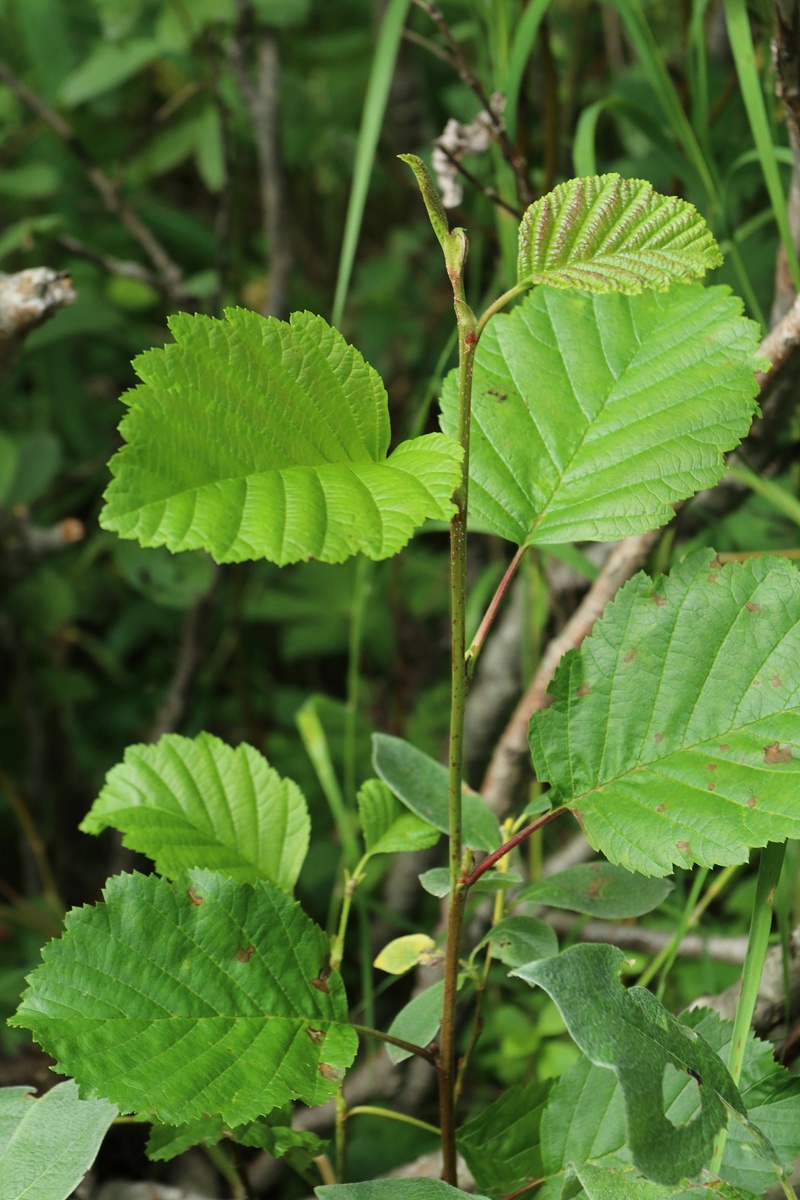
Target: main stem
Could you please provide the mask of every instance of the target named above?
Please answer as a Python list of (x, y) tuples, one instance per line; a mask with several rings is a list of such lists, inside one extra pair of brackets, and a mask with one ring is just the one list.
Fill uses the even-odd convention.
[(449, 857), (450, 899), (445, 966), (440, 1065), (440, 1107), (444, 1181), (457, 1187), (455, 1128), (455, 1085), (457, 1076), (455, 1015), (459, 964), (459, 948), (466, 890), (462, 879), (462, 794), (464, 717), (467, 691), (466, 637), (465, 630), (467, 546), (466, 522), (468, 499), (469, 439), (471, 398), (474, 358), (478, 338), (476, 317), (465, 301), (463, 287), (463, 265), (465, 254), (457, 265), (449, 266), (458, 330), (459, 354), (459, 392), (458, 439), (464, 451), (460, 483), (453, 497), (456, 509), (450, 523), (451, 667), (451, 708), (449, 750)]

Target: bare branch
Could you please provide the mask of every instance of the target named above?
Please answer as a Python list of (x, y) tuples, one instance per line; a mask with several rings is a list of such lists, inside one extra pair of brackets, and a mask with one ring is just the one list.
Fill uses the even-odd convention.
[(160, 242), (121, 196), (117, 185), (98, 164), (89, 150), (77, 136), (64, 118), (21, 81), (4, 61), (0, 60), (0, 80), (60, 138), (85, 169), (87, 176), (101, 197), (108, 211), (114, 214), (129, 231), (150, 260), (163, 281), (163, 287), (172, 300), (179, 301), (184, 295), (182, 273)]
[(45, 267), (28, 268), (15, 274), (0, 274), (0, 383), (9, 376), (16, 363), (24, 340), (31, 331), (49, 319), (61, 308), (74, 303), (76, 296), (69, 274)]

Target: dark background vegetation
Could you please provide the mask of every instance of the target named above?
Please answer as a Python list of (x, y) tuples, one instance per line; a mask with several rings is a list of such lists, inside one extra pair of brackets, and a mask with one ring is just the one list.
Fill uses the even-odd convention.
[[(337, 864), (328, 805), (294, 722), (297, 709), (314, 694), (334, 762), (340, 765), (351, 612), (359, 565), (276, 567), (264, 563), (218, 568), (204, 555), (145, 550), (100, 530), (97, 520), (125, 390), (136, 383), (131, 358), (167, 339), (166, 317), (178, 308), (215, 314), (238, 304), (282, 317), (304, 307), (330, 318), (365, 94), (386, 6), (375, 0), (1, 0), (4, 57), (0, 71), (0, 270), (10, 274), (40, 264), (69, 274), (78, 298), (29, 335), (16, 362), (7, 356), (0, 415), (0, 1012), (10, 1014), (42, 942), (58, 929), (59, 907), (96, 900), (107, 874), (133, 864), (112, 838), (90, 839), (76, 830), (108, 772), (131, 743), (207, 729), (234, 743), (249, 741), (304, 788), (317, 837), (298, 889), (305, 907), (323, 924)], [(644, 6), (653, 37), (649, 60), (631, 38), (619, 5), (561, 0), (551, 5), (530, 51), (517, 104), (513, 147), (533, 198), (590, 166), (643, 178), (698, 205), (724, 245), (737, 242), (755, 318), (773, 309), (778, 238), (725, 32), (721, 3), (654, 1)], [(435, 427), (435, 397), (453, 327), (449, 287), (411, 175), (396, 154), (428, 153), (449, 118), (471, 121), (481, 103), (458, 69), (468, 63), (487, 95), (500, 88), (525, 4), (515, 0), (446, 0), (441, 7), (463, 62), (423, 5), (411, 6), (382, 125), (342, 328), (387, 382), (395, 438)], [(438, 756), (446, 728), (448, 651), (446, 535), (435, 530), (419, 538), (400, 559), (371, 568), (359, 669), (364, 777), (370, 727), (401, 734)], [(685, 509), (652, 553), (651, 568), (662, 570), (691, 543), (741, 553), (797, 544), (794, 385), (754, 463), (774, 489), (700, 498)], [(527, 1012), (506, 1003), (500, 981), (491, 997), (476, 1066), (485, 1090), (564, 1069), (572, 1054), (552, 1009), (531, 993)], [(509, 283), (508, 217), (487, 194), (497, 189), (514, 209), (522, 203), (501, 147), (464, 161), (472, 176), (454, 220), (470, 232), (469, 288), (474, 304)], [(564, 622), (593, 573), (588, 559), (565, 552), (574, 574), (558, 584), (549, 556), (531, 560), (522, 588), (516, 637), (521, 674), (491, 717), (497, 732), (548, 637)], [(672, 83), (723, 186), (715, 207), (659, 101), (654, 81), (660, 71)], [(759, 67), (787, 185), (792, 156), (768, 55), (773, 13), (764, 5), (753, 13)], [(729, 983), (737, 968), (706, 958), (680, 961), (670, 979), (676, 1004)], [(705, 919), (708, 931), (743, 932), (753, 884), (745, 871)], [(487, 600), (504, 567), (507, 546), (474, 539), (474, 612)], [(32, 1082), (26, 1034), (0, 1032), (7, 1082)], [(413, 929), (423, 912), (391, 913), (378, 878), (370, 882), (375, 917), (387, 937)], [(353, 1152), (353, 1170), (367, 1175), (388, 1165), (364, 1122)], [(418, 1133), (392, 1130), (393, 1152), (399, 1160), (425, 1148)], [(133, 1156), (137, 1134), (123, 1129), (122, 1174), (146, 1170)], [(698, 91), (697, 45), (703, 44), (709, 104), (704, 114)], [(744, 291), (729, 256), (714, 280)], [(651, 920), (668, 929), (681, 905), (681, 879), (674, 904)], [(479, 784), (489, 744), (475, 752), (472, 783)]]

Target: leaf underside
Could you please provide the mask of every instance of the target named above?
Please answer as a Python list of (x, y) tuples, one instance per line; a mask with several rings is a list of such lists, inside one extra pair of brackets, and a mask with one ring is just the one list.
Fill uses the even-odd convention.
[(315, 1106), (331, 1097), (357, 1050), (357, 1035), (347, 1023), (347, 1003), (340, 974), (324, 972), (329, 948), (325, 933), (283, 892), (270, 883), (241, 884), (209, 871), (190, 871), (174, 885), (155, 876), (116, 876), (107, 883), (105, 903), (73, 910), (66, 919), (64, 936), (47, 947), (11, 1024), (25, 1026), (59, 1062), (59, 1070), (73, 1074), (86, 1095), (106, 1095), (124, 1112), (152, 1112), (164, 1123), (181, 1124), (206, 1114), (219, 1114), (228, 1127), (246, 1122), (293, 1098)]
[(528, 208), (519, 228), (518, 279), (520, 283), (541, 284), (599, 292), (639, 293), (645, 290), (666, 290), (675, 283), (696, 280), (723, 261), (711, 231), (692, 205), (678, 198), (660, 195), (645, 181), (610, 174), (565, 181)]
[(399, 551), (425, 519), (448, 519), (453, 509), (449, 499), (459, 479), (461, 448), (450, 439), (432, 434), (403, 443), (387, 458), (390, 433), (387, 397), (379, 376), (321, 317), (298, 312), (286, 323), (240, 309), (229, 309), (224, 320), (180, 313), (169, 320), (175, 343), (138, 356), (135, 366), (143, 382), (126, 396), (130, 409), (119, 427), (127, 443), (109, 464), (114, 478), (107, 491), (100, 524), (124, 537), (138, 539), (143, 546), (166, 545), (171, 551), (204, 548), (220, 563), (266, 558), (281, 565), (313, 558), (335, 564), (358, 552), (379, 560)]
[(5, 1200), (63, 1200), (73, 1192), (91, 1166), (108, 1129), (118, 1113), (116, 1107), (104, 1100), (84, 1101), (79, 1098), (75, 1081), (69, 1080), (55, 1086), (38, 1099), (33, 1098), (28, 1087), (0, 1087), (0, 1196)]
[(257, 750), (244, 744), (234, 749), (207, 732), (193, 739), (167, 734), (155, 745), (138, 745), (127, 748), (123, 763), (112, 769), (99, 796), (79, 828), (93, 835), (110, 826), (124, 833), (124, 844), (152, 858), (160, 874), (173, 878), (189, 868), (201, 867), (219, 871), (235, 880), (252, 883), (265, 878), (287, 891), (292, 891), (307, 853), (310, 825), (306, 804), (297, 784), (278, 775)]
[[(718, 482), (724, 470), (723, 454), (735, 446), (746, 433), (756, 409), (757, 326), (741, 316), (741, 302), (725, 289), (692, 285), (664, 294), (594, 296), (539, 287), (509, 314), (499, 314), (488, 324), (475, 354), (470, 455), (470, 525), (520, 544), (548, 544), (581, 540), (608, 541), (659, 527), (673, 517), (672, 504)], [(456, 373), (449, 373), (443, 388), (441, 428), (453, 437), (457, 429), (458, 389)]]
[[(618, 977), (625, 954), (616, 946), (581, 944), (551, 958), (519, 968), (514, 974), (543, 988), (556, 1003), (574, 1040), (593, 1064), (614, 1070), (624, 1095), (628, 1143), (635, 1165), (653, 1181), (669, 1185), (698, 1174), (711, 1158), (715, 1137), (728, 1123), (728, 1107), (744, 1114), (743, 1101), (717, 1053), (700, 1037), (681, 1023), (645, 988), (624, 989)], [(667, 1066), (696, 1082), (701, 1109), (692, 1122), (675, 1126), (664, 1111), (662, 1080)]]
[(800, 836), (800, 574), (783, 558), (759, 558), (720, 567), (709, 550), (691, 555), (655, 584), (642, 573), (625, 585), (580, 650), (566, 655), (550, 688), (556, 703), (531, 720), (530, 742), (538, 777), (552, 783), (555, 799), (573, 809), (591, 844), (611, 861), (652, 876), (669, 874), (673, 865), (727, 865), (746, 861), (752, 848)]
[[(557, 1081), (544, 1114), (541, 1133), (545, 1172), (549, 1177), (561, 1173), (570, 1163), (619, 1168), (628, 1168), (632, 1158), (626, 1142), (624, 1093), (614, 1072), (582, 1058)], [(769, 1138), (783, 1164), (790, 1165), (800, 1150), (800, 1082), (776, 1062), (770, 1043), (761, 1041), (749, 1034), (739, 1092), (750, 1119)], [(720, 1174), (729, 1185), (760, 1195), (775, 1181), (775, 1171), (768, 1160), (756, 1153), (752, 1137), (737, 1120), (730, 1122)], [(698, 1107), (698, 1088), (695, 1080), (681, 1071), (666, 1073), (662, 1084), (665, 1115), (676, 1128), (688, 1124)], [(696, 1031), (712, 1048), (723, 1063), (727, 1061), (733, 1024), (706, 1010), (698, 1009), (682, 1014), (680, 1023)]]

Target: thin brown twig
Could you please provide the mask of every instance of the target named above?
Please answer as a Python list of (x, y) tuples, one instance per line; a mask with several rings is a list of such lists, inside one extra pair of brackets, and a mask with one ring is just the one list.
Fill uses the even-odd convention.
[(528, 727), (531, 715), (549, 704), (547, 688), (563, 655), (570, 649), (577, 648), (590, 633), (608, 602), (620, 588), (643, 564), (652, 546), (660, 535), (660, 530), (627, 537), (617, 545), (581, 603), (562, 631), (552, 640), (546, 649), (534, 678), (518, 704), (492, 756), (481, 790), (484, 800), (495, 813), (501, 816), (507, 812), (528, 758)]
[(517, 152), (510, 140), (501, 117), (494, 112), (489, 98), (481, 82), (472, 70), (439, 7), (430, 0), (413, 0), (424, 11), (437, 26), (445, 40), (456, 65), (461, 78), (474, 94), (491, 119), (494, 136), (506, 160), (514, 173), (519, 198), (523, 208), (527, 208), (534, 198), (527, 178), (525, 161)]
[(182, 272), (159, 241), (122, 197), (116, 183), (107, 175), (86, 146), (77, 136), (64, 118), (21, 81), (4, 61), (0, 60), (0, 80), (33, 112), (58, 136), (83, 167), (88, 177), (103, 201), (107, 210), (115, 215), (133, 236), (152, 263), (163, 282), (163, 288), (174, 302), (184, 297)]
[(70, 254), (95, 264), (108, 274), (136, 280), (162, 292), (167, 290), (163, 278), (140, 263), (128, 260), (122, 260), (101, 251), (82, 242), (67, 233), (56, 237), (56, 243)]
[(441, 151), (457, 170), (478, 192), (482, 194), (494, 204), (506, 211), (520, 221), (524, 215), (524, 210), (513, 205), (504, 199), (495, 189), (488, 186), (484, 183), (473, 173), (464, 166), (462, 162), (445, 147), (441, 143), (437, 143)]

